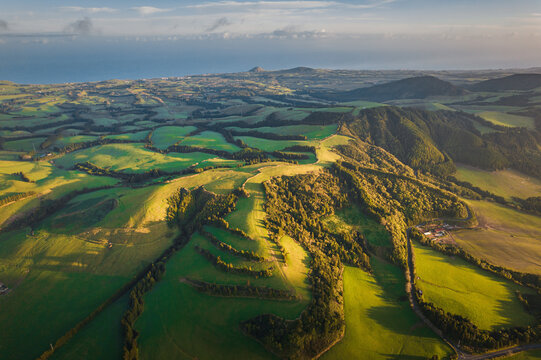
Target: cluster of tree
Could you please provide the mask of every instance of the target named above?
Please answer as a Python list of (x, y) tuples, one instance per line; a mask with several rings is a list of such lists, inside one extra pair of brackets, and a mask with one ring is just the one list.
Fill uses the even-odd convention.
[(202, 230), (201, 233), (203, 235), (208, 239), (218, 248), (226, 252), (228, 252), (236, 256), (245, 258), (246, 260), (261, 262), (265, 260), (264, 258), (258, 255), (252, 251), (243, 250), (239, 250), (235, 248), (229, 244), (223, 242), (218, 239), (212, 234), (206, 231)]
[(287, 290), (283, 290), (266, 287), (261, 287), (250, 285), (226, 285), (210, 283), (194, 279), (185, 279), (186, 282), (200, 292), (214, 296), (233, 297), (245, 297), (278, 300), (297, 300), (296, 296)]
[(541, 275), (520, 272), (492, 264), (483, 259), (478, 258), (467, 252), (457, 245), (446, 243), (433, 242), (428, 239), (416, 228), (411, 228), (408, 235), (414, 240), (419, 242), (436, 250), (450, 256), (457, 256), (467, 261), (472, 264), (505, 278), (513, 281), (525, 286), (531, 287), (541, 292)]
[(266, 277), (271, 277), (273, 274), (273, 269), (272, 267), (262, 270), (254, 270), (250, 267), (238, 266), (226, 262), (222, 260), (220, 256), (217, 256), (213, 254), (208, 250), (200, 247), (196, 245), (195, 250), (202, 255), (208, 260), (216, 267), (221, 270), (228, 272), (240, 274), (247, 275), (257, 278)]
[(35, 192), (31, 191), (29, 192), (17, 193), (10, 195), (5, 195), (1, 197), (0, 198), (0, 206), (25, 198), (31, 196), (35, 194)]
[(369, 269), (368, 257), (363, 250), (363, 244), (355, 237), (347, 238), (328, 232), (321, 223), (320, 218), (333, 214), (335, 210), (348, 204), (347, 193), (340, 186), (339, 181), (328, 172), (322, 172), (317, 174), (301, 175), (290, 177), (275, 178), (265, 183), (267, 201), (265, 207), (267, 215), (266, 226), (272, 238), (279, 239), (285, 232), (299, 242), (311, 255), (309, 280), (312, 286), (313, 300), (297, 320), (287, 320), (272, 314), (261, 315), (240, 324), (243, 332), (258, 339), (266, 348), (283, 358), (315, 358), (342, 335), (344, 330), (343, 299), (340, 284), (343, 262)]
[(11, 174), (13, 176), (18, 177), (20, 181), (27, 182), (34, 182), (28, 178), (21, 170), (20, 172), (16, 172)]
[(316, 149), (314, 146), (302, 145), (293, 145), (285, 148), (281, 150), (283, 151), (296, 152), (304, 152), (316, 154)]
[(309, 156), (304, 154), (300, 154), (287, 152), (279, 151), (274, 151), (270, 153), (270, 154), (276, 158), (283, 160), (304, 160), (309, 159)]
[(239, 192), (235, 191), (227, 195), (219, 195), (206, 191), (203, 186), (191, 191), (184, 188), (179, 188), (168, 200), (168, 207), (166, 211), (166, 220), (170, 226), (177, 226), (189, 233), (191, 233), (196, 230), (201, 230), (205, 224), (211, 224), (220, 222), (229, 212), (234, 211)]
[(536, 196), (538, 197), (530, 197), (526, 199), (521, 199), (515, 198), (515, 201), (518, 201), (523, 209), (527, 211), (528, 211), (541, 215), (541, 196)]

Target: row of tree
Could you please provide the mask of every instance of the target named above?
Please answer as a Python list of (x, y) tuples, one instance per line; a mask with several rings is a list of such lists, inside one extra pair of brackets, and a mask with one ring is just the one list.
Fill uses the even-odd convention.
[(273, 276), (273, 268), (271, 267), (261, 270), (255, 270), (250, 267), (240, 266), (236, 266), (230, 263), (223, 261), (220, 256), (217, 256), (213, 254), (208, 250), (196, 245), (195, 250), (202, 255), (208, 260), (216, 267), (221, 270), (227, 272), (248, 275), (256, 278), (269, 277)]
[(239, 250), (229, 244), (223, 242), (218, 239), (212, 234), (204, 230), (201, 230), (201, 234), (207, 238), (211, 242), (219, 249), (226, 252), (239, 257), (242, 257), (248, 260), (253, 261), (261, 262), (265, 261), (264, 257), (259, 256), (253, 251)]
[(245, 297), (276, 300), (295, 300), (298, 298), (288, 290), (273, 289), (275, 288), (254, 286), (249, 284), (245, 285), (226, 285), (210, 283), (194, 279), (185, 279), (186, 282), (200, 292), (214, 296), (233, 297)]

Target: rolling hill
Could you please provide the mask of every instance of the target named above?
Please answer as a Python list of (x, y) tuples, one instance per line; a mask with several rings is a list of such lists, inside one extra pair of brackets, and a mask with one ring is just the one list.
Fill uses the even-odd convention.
[(469, 87), (469, 90), (477, 92), (494, 92), (508, 90), (530, 90), (541, 87), (541, 74), (514, 74), (512, 75), (488, 80), (477, 83)]

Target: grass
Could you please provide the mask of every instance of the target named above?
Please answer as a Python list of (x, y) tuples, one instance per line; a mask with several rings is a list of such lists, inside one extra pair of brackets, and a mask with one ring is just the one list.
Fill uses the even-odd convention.
[[(278, 127), (262, 127), (254, 129), (253, 130), (266, 133), (273, 133), (281, 135), (302, 135), (306, 136), (308, 140), (316, 140), (323, 139), (335, 133), (338, 127), (336, 123), (333, 125), (293, 125)], [(232, 129), (239, 131), (246, 131), (246, 129), (232, 127)]]
[(312, 296), (311, 291), (311, 285), (308, 279), (309, 267), (311, 261), (311, 257), (303, 248), (303, 247), (289, 236), (284, 236), (280, 239), (280, 243), (284, 248), (286, 252), (286, 266), (282, 266), (282, 271), (285, 277), (292, 286), (294, 291), (297, 295), (302, 297), (303, 300), (310, 300)]
[(468, 201), (475, 213), (479, 222), (479, 228), (458, 230), (453, 232), (453, 239), (467, 251), (492, 263), (520, 271), (541, 274), (541, 217), (528, 214), (486, 201)]
[(149, 131), (146, 130), (133, 133), (128, 133), (113, 135), (108, 135), (104, 137), (106, 138), (112, 139), (131, 140), (144, 140), (149, 132)]
[(75, 136), (71, 136), (63, 137), (56, 141), (53, 145), (60, 146), (58, 147), (63, 147), (67, 145), (75, 143), (88, 142), (93, 141), (98, 139), (98, 137), (94, 136), (82, 135), (79, 135)]
[(541, 180), (528, 176), (512, 169), (493, 171), (488, 171), (465, 165), (457, 165), (456, 179), (468, 182), (482, 189), (503, 197), (509, 200), (513, 197), (526, 198), (541, 195)]
[(29, 152), (34, 150), (39, 150), (41, 143), (47, 138), (43, 137), (32, 138), (19, 140), (14, 140), (5, 142), (3, 146), (4, 150), (16, 151), (20, 151)]
[(54, 360), (92, 359), (115, 360), (122, 357), (122, 349), (124, 340), (120, 320), (128, 306), (128, 297), (124, 296), (106, 309), (89, 324), (83, 328), (65, 345), (56, 351), (50, 359)]
[(344, 286), (344, 301), (346, 325), (346, 330), (344, 338), (321, 357), (325, 360), (344, 359), (368, 359), (372, 360), (383, 359), (425, 359), (437, 355), (441, 358), (451, 355), (451, 349), (437, 337), (434, 333), (421, 322), (411, 309), (405, 293), (405, 280), (401, 269), (372, 257), (371, 263), (375, 274), (370, 274), (358, 268), (346, 267), (343, 274)]
[(517, 290), (527, 293), (532, 291), (470, 264), (459, 258), (449, 257), (430, 248), (414, 244), (416, 274), (418, 277), (416, 282), (426, 301), (431, 302), (449, 312), (467, 318), (480, 328), (490, 330), (505, 327), (529, 325), (534, 322), (534, 318), (527, 313), (515, 294)]
[(174, 144), (184, 139), (186, 135), (197, 129), (193, 126), (163, 126), (165, 127), (160, 127), (155, 130), (152, 135), (152, 141), (155, 146), (160, 149), (165, 149), (169, 146)]
[(332, 232), (336, 233), (355, 230), (362, 233), (370, 244), (374, 246), (392, 247), (390, 235), (387, 231), (384, 226), (369, 218), (365, 215), (355, 206), (349, 208), (345, 208), (339, 211), (323, 220), (323, 224)]
[(210, 131), (204, 131), (197, 135), (188, 137), (181, 141), (180, 145), (193, 146), (198, 146), (218, 150), (222, 150), (230, 152), (235, 152), (241, 149), (235, 145), (228, 143), (222, 135), (218, 133)]
[(184, 154), (178, 153), (162, 154), (150, 151), (144, 148), (144, 144), (107, 144), (69, 153), (55, 161), (65, 168), (70, 168), (79, 163), (88, 161), (100, 167), (119, 171), (123, 170), (132, 173), (138, 173), (147, 171), (153, 169), (160, 169), (166, 171), (178, 171), (206, 160), (217, 158), (215, 155), (200, 153), (192, 153)]
[(499, 111), (485, 111), (475, 114), (486, 120), (491, 122), (496, 125), (511, 127), (525, 127), (534, 130), (535, 126), (534, 122), (532, 118), (518, 115), (514, 115)]

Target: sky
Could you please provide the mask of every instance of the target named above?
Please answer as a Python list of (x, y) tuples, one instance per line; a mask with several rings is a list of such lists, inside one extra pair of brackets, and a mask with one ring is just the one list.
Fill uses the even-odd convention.
[[(466, 69), (541, 66), (541, 0), (388, 0), (332, 1), (322, 0), (290, 1), (268, 0), (224, 1), (160, 0), (47, 0), (0, 0), (0, 79), (22, 77), (22, 72), (38, 67), (46, 71), (45, 63), (58, 63), (76, 69), (84, 60), (89, 72), (98, 71), (93, 76), (113, 76), (116, 70), (108, 74), (106, 68), (114, 69), (122, 64), (133, 69), (129, 76), (170, 75), (174, 73), (240, 71), (246, 66), (259, 65), (273, 69), (291, 66), (368, 69)], [(177, 70), (170, 66), (176, 57), (183, 61)], [(61, 73), (60, 69), (52, 69), (51, 74)], [(154, 70), (145, 69), (145, 63)], [(88, 56), (80, 58), (86, 50)], [(99, 75), (99, 68), (105, 70)]]

